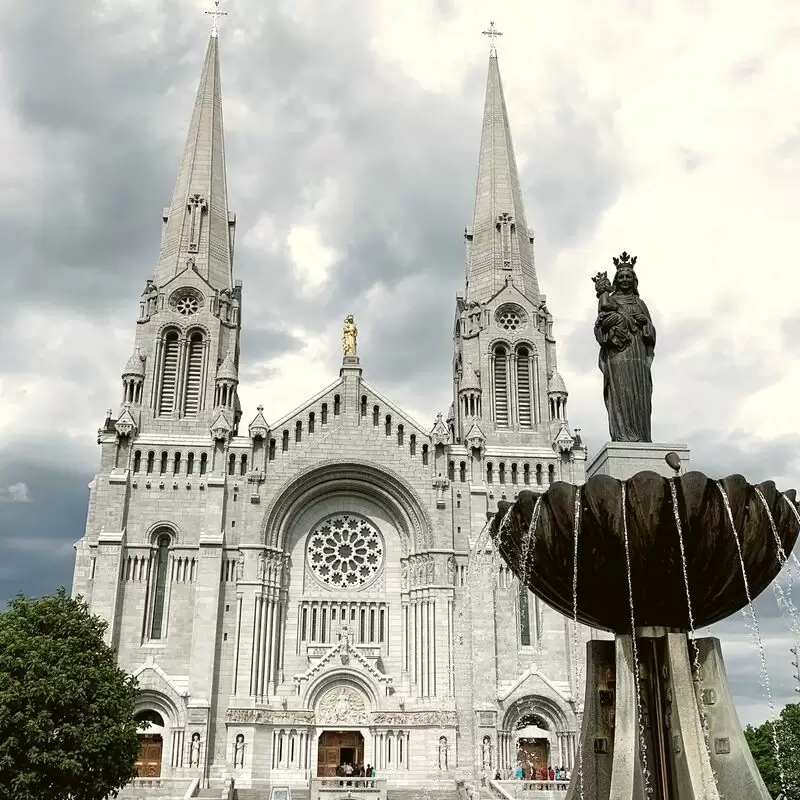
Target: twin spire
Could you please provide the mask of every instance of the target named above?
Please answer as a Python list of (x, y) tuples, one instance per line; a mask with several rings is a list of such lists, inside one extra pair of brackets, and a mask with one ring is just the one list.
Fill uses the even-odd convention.
[(219, 11), (217, 2), (214, 20), (182, 158), (170, 206), (165, 211), (160, 254), (154, 277), (155, 284), (160, 287), (188, 267), (193, 268), (217, 290), (233, 289), (232, 259), (235, 218), (229, 211), (228, 203), (217, 30), (217, 16), (226, 13)]
[[(154, 278), (156, 286), (163, 286), (187, 267), (194, 268), (217, 290), (233, 288), (233, 239), (235, 220), (228, 207), (217, 26), (217, 18), (226, 13), (219, 10), (219, 0), (215, 0), (212, 28), (185, 146), (171, 204), (165, 211), (160, 255)], [(539, 298), (539, 289), (534, 265), (532, 239), (527, 226), (518, 173), (495, 46), (495, 38), (502, 35), (492, 24), (485, 33), (491, 40), (473, 225), (468, 234), (467, 301), (485, 301), (502, 289), (508, 279), (534, 302)]]

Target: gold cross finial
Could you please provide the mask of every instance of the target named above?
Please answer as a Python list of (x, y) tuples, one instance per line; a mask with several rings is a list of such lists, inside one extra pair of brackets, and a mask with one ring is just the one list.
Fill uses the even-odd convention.
[(495, 21), (490, 21), (489, 29), (482, 31), (482, 35), (487, 35), (490, 39), (490, 55), (496, 55), (495, 38), (503, 35), (503, 33), (499, 31), (495, 28)]
[(214, 0), (215, 9), (205, 11), (204, 13), (213, 17), (211, 36), (216, 38), (218, 35), (217, 19), (222, 16), (227, 16), (227, 12), (219, 10), (220, 0)]

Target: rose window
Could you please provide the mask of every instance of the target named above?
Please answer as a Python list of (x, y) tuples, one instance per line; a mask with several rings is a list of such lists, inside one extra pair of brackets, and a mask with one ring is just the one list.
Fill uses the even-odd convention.
[(195, 314), (199, 309), (200, 305), (198, 299), (193, 296), (188, 295), (180, 297), (176, 302), (175, 308), (178, 313), (187, 316)]
[(342, 514), (322, 520), (310, 533), (307, 557), (309, 567), (315, 576), (325, 584), (336, 589), (361, 588), (371, 582), (379, 571), (383, 563), (384, 551), (381, 535), (367, 519), (350, 514)]
[(506, 308), (500, 310), (497, 317), (497, 321), (499, 326), (508, 331), (513, 331), (520, 327), (522, 323), (522, 318), (517, 310)]

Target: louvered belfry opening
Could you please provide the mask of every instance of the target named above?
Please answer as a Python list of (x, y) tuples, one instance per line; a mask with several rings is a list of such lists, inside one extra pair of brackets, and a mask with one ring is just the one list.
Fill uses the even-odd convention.
[(504, 347), (498, 346), (495, 350), (494, 356), (495, 400), (495, 422), (500, 427), (508, 427), (509, 419), (508, 376), (508, 365), (507, 352)]
[(179, 354), (179, 337), (177, 331), (169, 331), (164, 338), (161, 383), (158, 411), (161, 415), (174, 413), (176, 405), (177, 373)]
[(519, 425), (524, 428), (532, 428), (531, 397), (531, 383), (530, 356), (527, 348), (520, 348), (517, 352), (517, 383), (518, 403)]
[(184, 416), (196, 416), (200, 408), (200, 402), (203, 366), (204, 342), (202, 333), (196, 332), (191, 335), (187, 351), (187, 357)]

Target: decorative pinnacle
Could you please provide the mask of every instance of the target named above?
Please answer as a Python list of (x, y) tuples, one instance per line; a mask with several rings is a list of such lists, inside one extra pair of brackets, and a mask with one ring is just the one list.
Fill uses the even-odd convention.
[(219, 10), (220, 0), (214, 0), (215, 9), (205, 11), (204, 13), (213, 17), (213, 21), (211, 35), (214, 39), (218, 37), (217, 19), (222, 16), (227, 16), (227, 12)]
[(490, 39), (490, 56), (496, 56), (495, 38), (503, 35), (501, 31), (496, 30), (494, 21), (490, 21), (489, 29), (482, 31), (482, 35), (487, 35)]

